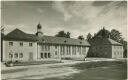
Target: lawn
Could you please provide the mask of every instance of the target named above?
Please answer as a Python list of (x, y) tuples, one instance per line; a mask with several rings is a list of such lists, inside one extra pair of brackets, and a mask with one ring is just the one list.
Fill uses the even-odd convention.
[(70, 66), (76, 69), (80, 70), (80, 73), (76, 73), (68, 76), (63, 77), (47, 78), (42, 80), (125, 80), (127, 77), (127, 65), (125, 60), (125, 62), (119, 61), (103, 61), (99, 62), (96, 62), (82, 63)]

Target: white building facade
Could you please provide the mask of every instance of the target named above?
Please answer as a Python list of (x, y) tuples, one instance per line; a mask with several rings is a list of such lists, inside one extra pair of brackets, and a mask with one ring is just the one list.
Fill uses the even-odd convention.
[(41, 26), (39, 23), (37, 26), (37, 33), (35, 34), (28, 34), (18, 29), (16, 29), (4, 36), (3, 45), (3, 55), (2, 57), (3, 61), (11, 61), (9, 60), (16, 61), (34, 61), (43, 60), (48, 59), (46, 60), (55, 59), (69, 59), (80, 60), (84, 60), (87, 55), (90, 45), (86, 40), (82, 40), (69, 38), (60, 37), (46, 36), (41, 32)]

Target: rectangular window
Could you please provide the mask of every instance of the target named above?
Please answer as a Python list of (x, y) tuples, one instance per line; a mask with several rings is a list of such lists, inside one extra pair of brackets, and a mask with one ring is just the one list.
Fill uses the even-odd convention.
[(44, 45), (40, 46), (42, 47), (42, 52), (44, 49)]
[(19, 56), (19, 58), (23, 58), (23, 53), (20, 53)]
[(20, 42), (20, 46), (23, 46), (23, 42)]
[(13, 58), (13, 54), (9, 53), (9, 58)]
[(44, 58), (44, 54), (42, 52), (41, 54), (41, 58)]
[(13, 42), (9, 42), (9, 46), (13, 46)]
[(15, 53), (15, 58), (18, 58), (18, 53)]
[(50, 50), (50, 46), (48, 44), (48, 50)]
[(28, 45), (32, 47), (34, 45), (32, 43), (28, 43), (30, 44)]
[(51, 54), (49, 52), (48, 54), (48, 58), (51, 58)]
[(57, 55), (57, 51), (55, 51), (55, 55)]
[(47, 45), (45, 45), (45, 49), (47, 52)]
[(75, 55), (76, 55), (76, 46), (73, 46), (72, 49), (72, 54)]

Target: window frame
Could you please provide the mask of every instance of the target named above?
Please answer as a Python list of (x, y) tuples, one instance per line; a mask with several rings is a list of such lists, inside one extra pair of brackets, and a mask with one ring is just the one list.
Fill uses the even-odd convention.
[(9, 46), (13, 46), (13, 42), (9, 42)]
[(23, 42), (18, 43), (21, 45), (19, 46), (23, 46)]
[(15, 53), (14, 56), (14, 58), (18, 58), (18, 53)]
[[(19, 53), (19, 58), (23, 58), (23, 53)], [(22, 54), (22, 55), (21, 56), (21, 54)]]

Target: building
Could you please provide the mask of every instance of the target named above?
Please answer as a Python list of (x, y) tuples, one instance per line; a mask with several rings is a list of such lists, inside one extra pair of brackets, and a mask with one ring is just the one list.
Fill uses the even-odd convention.
[(69, 59), (80, 60), (84, 60), (87, 55), (88, 49), (89, 51), (90, 44), (85, 40), (74, 39), (72, 38), (56, 37), (43, 35), (43, 32), (41, 31), (42, 27), (41, 24), (38, 24), (37, 27), (37, 33), (35, 34), (29, 34), (22, 31), (18, 29), (16, 29), (4, 36), (3, 45), (3, 52), (2, 56), (3, 61), (11, 61), (9, 60), (16, 61), (35, 61), (42, 60), (59, 59)]
[(107, 58), (123, 58), (123, 53), (124, 49), (123, 51), (123, 45), (109, 38), (105, 37), (103, 37), (104, 33), (106, 36), (107, 32), (104, 28), (100, 31), (99, 31), (98, 35), (94, 37), (89, 41), (91, 45), (88, 56), (90, 57), (94, 57)]

